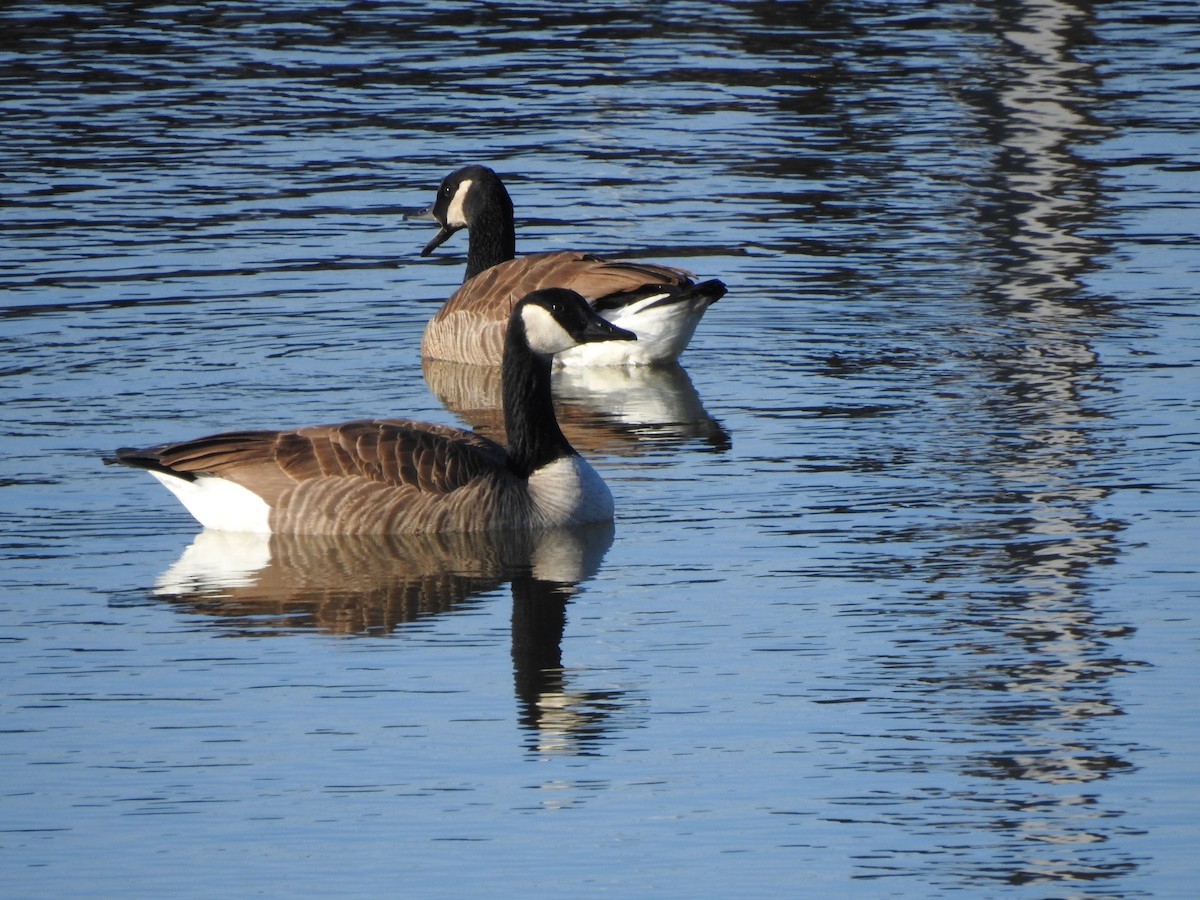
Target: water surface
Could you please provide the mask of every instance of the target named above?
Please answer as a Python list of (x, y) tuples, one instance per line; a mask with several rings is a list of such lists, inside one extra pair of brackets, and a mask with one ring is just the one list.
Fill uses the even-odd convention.
[[(550, 896), (887, 896), (1176, 897), (1192, 889), (1197, 802), (1197, 325), (1200, 30), (1180, 3), (1098, 4), (1029, 0), (1004, 4), (434, 3), (10, 4), (0, 16), (3, 202), (0, 253), (0, 584), (0, 858), (12, 896)], [(674, 263), (728, 283), (677, 370), (561, 376), (556, 385), (565, 431), (614, 488), (616, 528), (547, 542), (227, 542), (203, 533), (153, 480), (98, 463), (113, 448), (236, 428), (402, 414), (496, 430), (489, 376), (419, 362), (420, 329), (463, 275), (463, 236), (420, 259), (430, 227), (400, 219), (466, 161), (495, 166), (515, 197), (521, 250), (582, 247)]]

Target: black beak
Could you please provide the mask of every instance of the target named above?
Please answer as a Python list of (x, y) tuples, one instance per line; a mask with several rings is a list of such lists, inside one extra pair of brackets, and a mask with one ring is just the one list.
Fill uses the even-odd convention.
[(440, 227), (437, 233), (422, 250), (420, 254), (422, 257), (427, 256), (456, 232), (460, 228), (454, 228), (440, 223), (435, 214), (433, 204), (426, 209), (404, 214), (404, 220), (411, 220), (439, 222)]
[(622, 341), (636, 341), (637, 337), (635, 333), (614, 325), (598, 315), (591, 314), (583, 331), (576, 339), (580, 343), (621, 340)]
[(430, 255), (432, 251), (442, 244), (458, 230), (458, 228), (452, 228), (446, 225), (442, 225), (436, 235), (427, 244), (420, 253), (422, 257)]

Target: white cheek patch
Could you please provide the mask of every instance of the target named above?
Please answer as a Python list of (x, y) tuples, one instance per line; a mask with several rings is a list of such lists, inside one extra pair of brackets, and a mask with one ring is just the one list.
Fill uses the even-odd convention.
[(527, 306), (521, 311), (528, 344), (537, 353), (548, 355), (557, 353), (578, 345), (575, 341), (547, 310), (539, 306)]
[(464, 208), (465, 200), (474, 182), (470, 178), (460, 183), (447, 208), (446, 215), (446, 224), (452, 227), (467, 227)]

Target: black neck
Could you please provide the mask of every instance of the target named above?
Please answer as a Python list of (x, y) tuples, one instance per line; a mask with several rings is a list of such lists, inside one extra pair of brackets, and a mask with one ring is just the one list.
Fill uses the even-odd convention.
[(508, 466), (518, 477), (527, 478), (540, 467), (558, 459), (575, 453), (557, 424), (551, 389), (551, 362), (549, 358), (539, 356), (529, 349), (520, 317), (514, 317), (507, 331), (502, 370), (503, 404), (508, 446)]
[(511, 201), (506, 194), (490, 200), (481, 208), (474, 212), (470, 223), (467, 264), (464, 281), (495, 265), (513, 259), (515, 255), (515, 228)]

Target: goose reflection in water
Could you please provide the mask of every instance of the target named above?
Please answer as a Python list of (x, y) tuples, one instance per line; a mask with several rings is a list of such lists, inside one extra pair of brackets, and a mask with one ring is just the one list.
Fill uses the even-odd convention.
[(410, 622), (467, 608), (509, 581), (512, 593), (512, 657), (521, 724), (529, 732), (529, 749), (547, 753), (588, 752), (607, 737), (612, 717), (624, 704), (622, 692), (574, 690), (560, 657), (567, 605), (582, 583), (596, 574), (615, 534), (611, 522), (583, 527), (536, 532), (448, 533), (398, 536), (250, 535), (204, 530), (156, 583), (154, 596), (193, 613), (213, 617), (235, 635), (260, 636), (310, 630), (349, 635), (385, 635)]
[[(730, 449), (731, 438), (719, 422), (708, 414), (686, 371), (678, 364), (664, 366), (563, 368), (554, 371), (553, 386), (558, 423), (570, 443), (585, 456), (603, 453), (631, 456), (658, 449), (697, 443), (716, 453)], [(503, 444), (505, 436), (501, 397), (501, 369), (425, 358), (421, 366), (427, 384), (442, 404), (476, 431)]]

